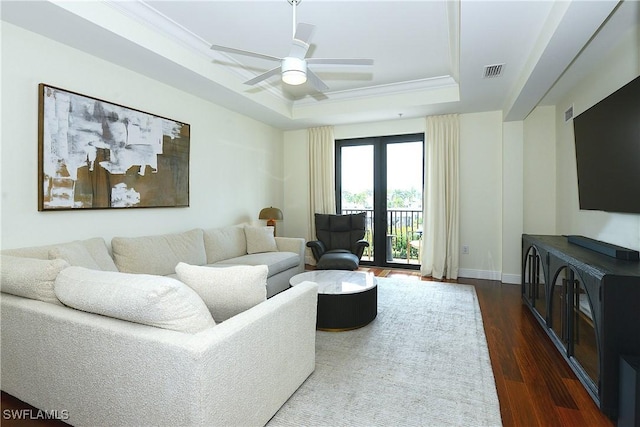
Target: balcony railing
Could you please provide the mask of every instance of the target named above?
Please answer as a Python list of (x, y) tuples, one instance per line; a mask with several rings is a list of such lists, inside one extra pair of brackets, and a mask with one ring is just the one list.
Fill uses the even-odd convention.
[[(400, 263), (418, 265), (420, 264), (420, 255), (422, 248), (422, 235), (423, 211), (405, 209), (386, 210), (387, 222), (386, 246), (384, 249), (386, 261), (392, 263)], [(370, 246), (365, 250), (362, 260), (367, 261), (373, 261), (375, 248), (374, 243), (374, 214), (373, 210), (365, 209), (343, 209), (341, 214), (348, 214), (362, 212), (366, 212), (366, 226), (365, 239), (369, 242)]]

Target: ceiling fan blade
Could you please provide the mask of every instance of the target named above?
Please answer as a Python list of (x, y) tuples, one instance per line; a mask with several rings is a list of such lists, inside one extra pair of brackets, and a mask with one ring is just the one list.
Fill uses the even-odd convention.
[(280, 74), (281, 70), (281, 66), (278, 66), (247, 81), (243, 84), (249, 85), (253, 85), (270, 77)]
[(292, 46), (288, 56), (298, 58), (303, 60), (310, 46), (310, 41), (312, 37), (315, 30), (315, 26), (311, 24), (303, 23), (298, 23), (292, 44)]
[(307, 70), (306, 72), (307, 76), (307, 82), (315, 89), (320, 92), (324, 92), (329, 90), (329, 88), (315, 73), (308, 69)]
[(254, 57), (268, 60), (277, 61), (281, 61), (281, 58), (276, 57), (269, 55), (262, 54), (249, 51), (224, 46), (216, 45), (211, 45), (211, 49), (213, 50), (231, 53), (237, 54)]
[(374, 59), (357, 59), (335, 58), (307, 58), (306, 60), (308, 64), (323, 65), (342, 65), (365, 66), (370, 66), (374, 64)]
[(294, 39), (298, 40), (307, 44), (309, 44), (315, 30), (315, 25), (307, 23), (299, 23), (296, 28), (296, 32), (294, 36)]

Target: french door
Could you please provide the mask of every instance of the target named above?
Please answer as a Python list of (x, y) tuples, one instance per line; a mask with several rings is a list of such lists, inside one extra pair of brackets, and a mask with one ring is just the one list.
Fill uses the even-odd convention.
[(367, 228), (365, 238), (371, 243), (360, 262), (365, 265), (419, 268), (422, 248), (423, 199), (424, 155), (424, 134), (415, 134), (336, 140), (336, 200), (339, 213), (367, 212)]

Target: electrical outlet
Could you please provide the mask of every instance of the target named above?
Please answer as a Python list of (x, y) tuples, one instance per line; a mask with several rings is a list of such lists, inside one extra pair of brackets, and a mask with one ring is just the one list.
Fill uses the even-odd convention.
[(462, 254), (469, 254), (469, 245), (463, 245), (462, 248)]

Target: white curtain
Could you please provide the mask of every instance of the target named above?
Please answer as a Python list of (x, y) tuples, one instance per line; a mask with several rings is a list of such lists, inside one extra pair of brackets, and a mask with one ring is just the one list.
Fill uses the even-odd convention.
[(440, 279), (456, 279), (458, 274), (459, 254), (459, 118), (457, 114), (427, 117), (425, 148), (425, 167), (423, 215), (424, 220), (423, 227), (423, 245), (421, 264), (421, 275)]
[(308, 129), (309, 141), (309, 167), (310, 199), (308, 240), (316, 240), (315, 223), (314, 214), (319, 213), (336, 214), (335, 185), (335, 153), (334, 128), (331, 126), (312, 128)]

